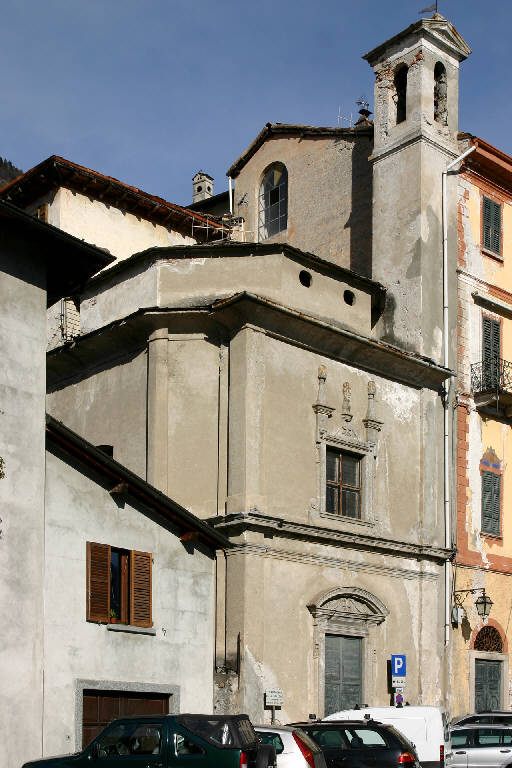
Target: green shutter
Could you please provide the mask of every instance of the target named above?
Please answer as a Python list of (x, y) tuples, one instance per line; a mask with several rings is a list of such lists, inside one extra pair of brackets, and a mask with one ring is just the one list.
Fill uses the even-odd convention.
[(482, 532), (496, 535), (500, 535), (500, 500), (501, 476), (491, 472), (483, 471), (482, 476), (481, 528)]
[(484, 196), (483, 201), (483, 247), (488, 250), (497, 254), (501, 254), (501, 205)]
[(499, 322), (484, 315), (482, 318), (482, 355), (483, 369), (482, 373), (484, 384), (484, 389), (493, 388), (497, 385), (500, 367), (501, 347), (500, 339), (501, 331), (501, 326)]

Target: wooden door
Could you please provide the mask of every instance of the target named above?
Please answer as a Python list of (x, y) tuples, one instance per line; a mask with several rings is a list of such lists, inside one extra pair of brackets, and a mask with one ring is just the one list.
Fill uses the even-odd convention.
[(170, 696), (166, 694), (142, 693), (130, 692), (85, 690), (83, 694), (83, 730), (82, 747), (84, 748), (113, 720), (120, 717), (136, 715), (155, 715), (168, 714)]
[(501, 684), (502, 662), (480, 659), (475, 659), (475, 711), (496, 710), (501, 708)]
[(325, 716), (346, 709), (351, 709), (356, 705), (362, 705), (362, 638), (336, 635), (325, 635)]

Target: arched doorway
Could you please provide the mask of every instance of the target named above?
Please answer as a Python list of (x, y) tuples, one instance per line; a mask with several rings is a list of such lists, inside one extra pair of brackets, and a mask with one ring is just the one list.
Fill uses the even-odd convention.
[(471, 645), (470, 658), (471, 697), (470, 704), (471, 711), (480, 711), (500, 709), (504, 706), (505, 692), (508, 686), (508, 665), (507, 644), (500, 627), (490, 619), (488, 623), (474, 632)]
[(318, 711), (322, 716), (363, 704), (372, 699), (374, 683), (372, 672), (372, 665), (368, 663), (369, 645), (374, 643), (372, 637), (376, 627), (384, 621), (389, 612), (385, 605), (374, 595), (360, 588), (348, 587), (340, 587), (319, 596), (308, 608), (314, 619), (314, 657), (316, 664), (316, 670), (318, 697)]

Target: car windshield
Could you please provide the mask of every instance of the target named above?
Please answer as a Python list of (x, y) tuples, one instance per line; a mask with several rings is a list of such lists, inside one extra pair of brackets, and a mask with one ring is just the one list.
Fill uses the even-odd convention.
[(335, 749), (339, 750), (348, 749), (388, 748), (388, 742), (386, 730), (382, 728), (373, 728), (369, 726), (348, 725), (325, 728), (311, 726), (302, 728), (306, 733), (314, 739), (323, 750)]

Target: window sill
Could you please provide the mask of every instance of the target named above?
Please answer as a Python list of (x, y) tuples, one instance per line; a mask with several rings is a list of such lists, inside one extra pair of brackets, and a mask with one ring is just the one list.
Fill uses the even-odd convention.
[(502, 534), (497, 534), (481, 531), (480, 530), (480, 535), (483, 537), (497, 541), (503, 541), (503, 537)]
[(481, 250), (482, 254), (497, 261), (501, 263), (504, 263), (504, 259), (502, 255), (494, 252), (486, 248), (482, 247)]
[(334, 514), (326, 512), (319, 512), (316, 516), (320, 518), (343, 524), (346, 524), (369, 528), (373, 528), (376, 522), (363, 519), (353, 518), (337, 514)]
[(152, 627), (141, 627), (132, 625), (120, 624), (106, 624), (106, 629), (109, 631), (130, 633), (137, 634), (156, 635), (156, 629)]

